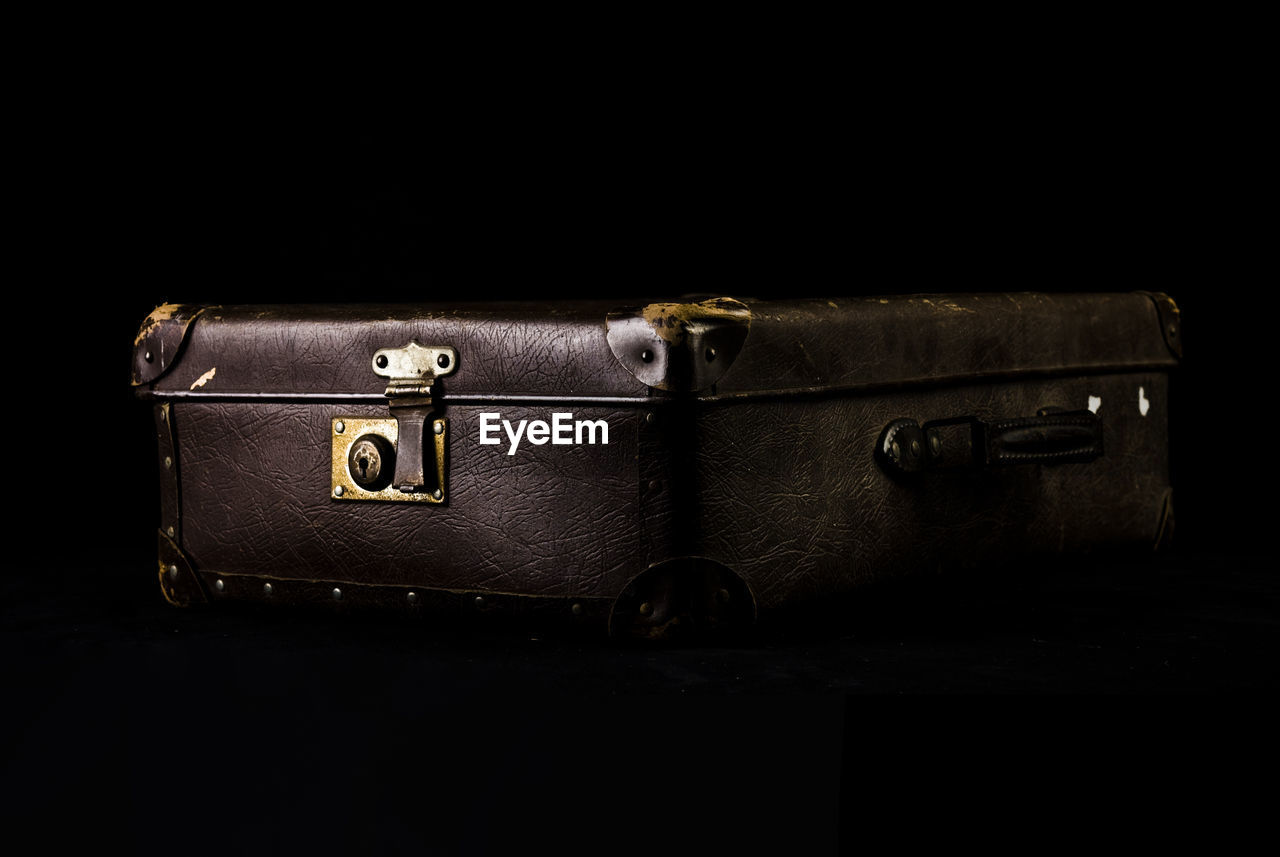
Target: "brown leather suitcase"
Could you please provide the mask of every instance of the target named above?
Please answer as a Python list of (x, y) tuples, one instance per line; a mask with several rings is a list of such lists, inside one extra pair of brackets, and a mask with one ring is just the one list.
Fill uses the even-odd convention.
[(660, 637), (748, 628), (761, 610), (819, 601), (879, 578), (1021, 556), (1165, 541), (1171, 528), (1168, 377), (1181, 355), (1178, 309), (1165, 295), (1020, 293), (766, 301), (720, 297), (621, 307), (609, 302), (438, 306), (163, 306), (152, 313), (136, 338), (132, 384), (154, 409), (161, 482), (159, 578), (164, 597), (178, 605), (229, 600), (382, 607), (433, 615), (535, 616), (606, 628), (618, 636)]

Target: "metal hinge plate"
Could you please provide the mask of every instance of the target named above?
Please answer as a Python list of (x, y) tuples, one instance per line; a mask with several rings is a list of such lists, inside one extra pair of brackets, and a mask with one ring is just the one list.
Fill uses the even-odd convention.
[(397, 348), (384, 348), (375, 352), (372, 362), (374, 374), (389, 380), (385, 395), (390, 398), (413, 395), (430, 395), (434, 379), (450, 374), (455, 370), (457, 363), (456, 350), (446, 346), (424, 346), (412, 339), (407, 345)]

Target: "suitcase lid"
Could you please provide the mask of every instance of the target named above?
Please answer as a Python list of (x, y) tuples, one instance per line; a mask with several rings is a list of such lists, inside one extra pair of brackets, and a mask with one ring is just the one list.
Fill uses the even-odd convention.
[(388, 381), (371, 366), (376, 351), (416, 343), (453, 348), (458, 360), (435, 390), (440, 401), (470, 398), (642, 400), (648, 396), (692, 392), (715, 398), (878, 388), (1036, 374), (1079, 374), (1175, 366), (1181, 351), (1178, 309), (1164, 294), (1048, 294), (1022, 293), (839, 298), (772, 301), (727, 298), (689, 299), (620, 307), (616, 301), (437, 305), (216, 306), (166, 305), (150, 315), (134, 343), (133, 384), (163, 397), (383, 399)]

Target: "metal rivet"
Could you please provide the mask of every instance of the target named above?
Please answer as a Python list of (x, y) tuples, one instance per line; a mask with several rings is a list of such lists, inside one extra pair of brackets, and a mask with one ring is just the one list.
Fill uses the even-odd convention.
[(418, 597), (417, 592), (411, 591), (407, 593), (407, 600), (410, 604), (414, 604), (418, 602)]
[(891, 444), (890, 451), (891, 456), (894, 460), (898, 460), (901, 456), (901, 447), (897, 441), (893, 441)]
[(1174, 324), (1170, 324), (1168, 330), (1168, 335), (1171, 337), (1177, 337), (1177, 326)]
[(646, 349), (641, 353), (640, 357), (643, 362), (648, 363), (652, 361), (654, 356), (651, 350)]
[(930, 436), (930, 448), (933, 454), (936, 455), (940, 454), (941, 448), (941, 443), (940, 438), (936, 435)]
[(172, 525), (167, 528), (167, 535), (171, 538), (175, 537), (176, 530)]
[(269, 596), (273, 594), (273, 587), (271, 583), (265, 583), (263, 589), (265, 595)]
[(448, 354), (440, 353), (437, 358), (437, 363), (440, 368), (447, 368), (450, 364), (450, 358)]
[(167, 422), (167, 411), (162, 409), (160, 412), (160, 418), (162, 422)]
[(433, 499), (438, 500), (442, 500), (442, 492), (438, 489), (432, 492)]
[(344, 494), (344, 487), (341, 485), (339, 485), (334, 488), (334, 495), (339, 497)]
[(579, 603), (574, 603), (571, 608), (572, 614), (576, 616), (582, 615), (583, 611), (583, 606)]
[(168, 568), (168, 574), (171, 580), (176, 578), (178, 574), (178, 568), (175, 564), (171, 564)]
[(912, 439), (910, 447), (911, 455), (914, 457), (918, 457), (921, 452), (921, 448), (920, 444), (918, 440)]
[(144, 355), (145, 361), (149, 363), (153, 362), (154, 358), (153, 354), (148, 350)]
[(653, 610), (652, 606), (647, 602), (643, 602), (639, 607), (639, 613), (643, 616), (647, 616), (651, 614)]
[(716, 592), (716, 599), (721, 603), (728, 603), (730, 599), (730, 592), (726, 589), (722, 588)]
[(335, 587), (332, 591), (332, 596), (334, 600), (342, 600), (342, 592), (340, 588)]
[(225, 584), (223, 580), (219, 579), (215, 581), (215, 589), (219, 592), (225, 591)]
[(658, 489), (660, 484), (658, 480), (651, 480), (648, 484), (649, 490), (653, 491)]
[(436, 421), (434, 424), (434, 430), (435, 434), (443, 434), (444, 430), (444, 425), (443, 421)]
[(474, 600), (475, 606), (478, 608), (483, 608), (485, 605), (485, 600), (483, 596), (477, 596)]
[(717, 355), (716, 349), (712, 347), (708, 347), (705, 352), (705, 357), (708, 363), (714, 361)]
[(164, 460), (164, 464), (167, 469), (171, 469), (172, 465), (172, 458), (168, 456)]
[(345, 425), (343, 421), (338, 421), (334, 427), (336, 433), (342, 433), (345, 429)]
[(652, 412), (648, 412), (645, 416), (645, 421), (649, 424), (653, 424), (656, 420), (656, 414)]

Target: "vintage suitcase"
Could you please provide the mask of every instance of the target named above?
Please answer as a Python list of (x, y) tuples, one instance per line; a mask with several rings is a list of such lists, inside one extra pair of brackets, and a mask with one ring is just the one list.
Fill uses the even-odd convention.
[(610, 302), (385, 306), (162, 306), (146, 320), (135, 341), (132, 384), (153, 407), (161, 482), (159, 577), (164, 597), (178, 605), (229, 600), (384, 607), (436, 616), (532, 616), (606, 628), (618, 636), (657, 637), (748, 628), (761, 610), (821, 600), (885, 576), (1046, 553), (1161, 542), (1170, 534), (1169, 375), (1181, 353), (1178, 310), (1165, 295), (1017, 293), (767, 301), (723, 297), (620, 306)]

